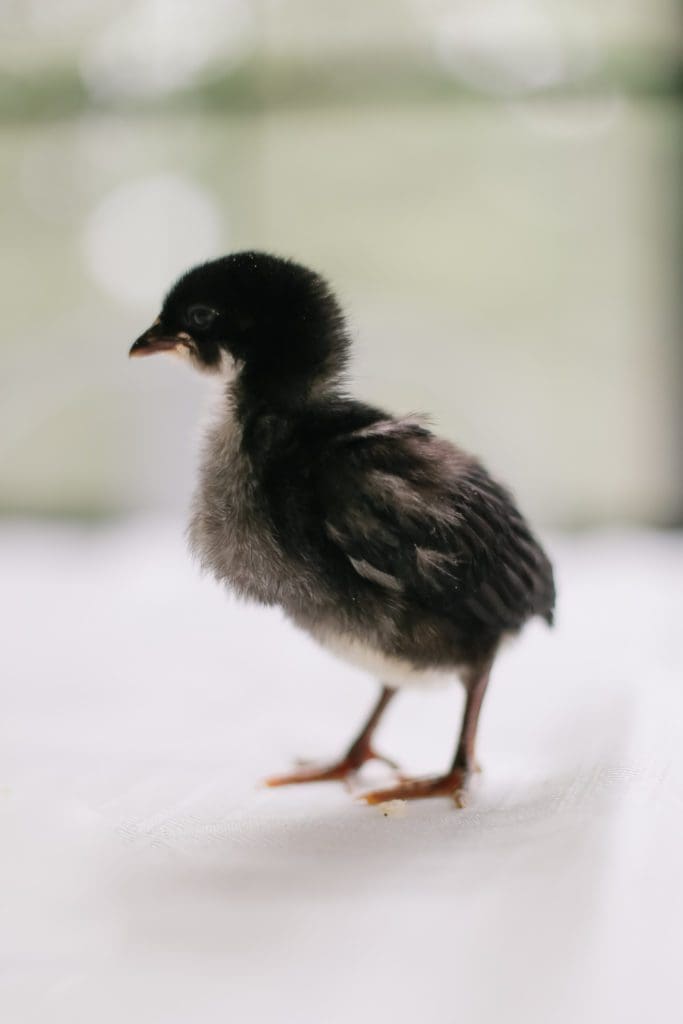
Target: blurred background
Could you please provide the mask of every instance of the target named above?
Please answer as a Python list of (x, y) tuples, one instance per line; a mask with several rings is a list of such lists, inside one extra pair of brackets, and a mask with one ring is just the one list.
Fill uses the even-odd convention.
[(442, 431), (475, 451), (514, 487), (525, 509), (545, 527), (576, 528), (607, 523), (680, 524), (683, 520), (683, 361), (681, 339), (682, 6), (673, 0), (599, 4), (575, 0), (346, 0), (58, 0), (2, 0), (0, 91), (3, 293), (0, 513), (6, 517), (108, 518), (137, 513), (179, 515), (188, 504), (205, 383), (171, 360), (128, 364), (128, 344), (156, 316), (163, 293), (176, 274), (194, 262), (242, 247), (263, 247), (310, 264), (331, 278), (348, 310), (357, 343), (354, 368), (357, 392), (398, 412), (429, 411)]
[[(670, 1021), (682, 1003), (683, 653), (679, 639), (683, 586), (683, 467), (683, 116), (683, 4), (673, 0), (16, 0), (0, 0), (0, 195), (3, 251), (0, 398), (0, 849), (0, 1018), (10, 1021), (167, 1024), (236, 1020), (306, 1024), (441, 1023), (457, 1016), (471, 1024), (523, 1024)], [(174, 277), (196, 261), (246, 247), (264, 248), (311, 265), (330, 278), (346, 308), (355, 339), (355, 393), (400, 413), (424, 412), (510, 484), (548, 546), (559, 580), (557, 629), (535, 622), (500, 659), (482, 720), (480, 758), (469, 810), (427, 800), (396, 822), (359, 805), (341, 786), (259, 789), (257, 781), (303, 757), (326, 760), (342, 751), (375, 697), (376, 681), (327, 655), (275, 610), (240, 604), (199, 576), (186, 551), (181, 528), (191, 496), (208, 384), (175, 359), (127, 360), (130, 343), (152, 322)], [(441, 771), (451, 757), (462, 690), (401, 693), (377, 742), (410, 773)], [(388, 779), (376, 763), (358, 787)]]

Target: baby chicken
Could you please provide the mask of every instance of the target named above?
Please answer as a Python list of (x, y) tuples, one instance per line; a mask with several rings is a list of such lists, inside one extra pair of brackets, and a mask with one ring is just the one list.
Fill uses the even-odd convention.
[(459, 803), (475, 762), (474, 747), (478, 718), (493, 662), (503, 638), (518, 631), (535, 614), (552, 623), (555, 594), (551, 564), (507, 491), (490, 477), (479, 461), (414, 418), (399, 418), (349, 397), (342, 384), (351, 344), (342, 312), (327, 283), (318, 274), (294, 262), (259, 252), (241, 252), (198, 266), (181, 277), (168, 294), (158, 320), (131, 346), (131, 357), (171, 350), (185, 355), (197, 369), (222, 377), (224, 395), (220, 414), (207, 433), (189, 531), (190, 542), (203, 567), (240, 596), (267, 605), (279, 605), (290, 619), (332, 652), (374, 674), (382, 684), (379, 699), (358, 737), (340, 759), (328, 765), (307, 767), (269, 780), (270, 786), (348, 778), (376, 754), (371, 742), (376, 725), (399, 687), (457, 675), (467, 691), (463, 719), (453, 762), (444, 774), (412, 780), (404, 778), (393, 787), (364, 794), (368, 803), (445, 794)]

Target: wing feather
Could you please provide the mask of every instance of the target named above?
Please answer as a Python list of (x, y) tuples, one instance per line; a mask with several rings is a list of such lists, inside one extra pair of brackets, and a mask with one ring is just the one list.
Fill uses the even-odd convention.
[(536, 612), (551, 619), (554, 594), (550, 564), (506, 490), (494, 482), (479, 463), (414, 421), (386, 421), (337, 441), (340, 458), (330, 458), (321, 469), (319, 493), (323, 496), (326, 535), (364, 580), (425, 607), (456, 616), (466, 615), (492, 629), (515, 629)]

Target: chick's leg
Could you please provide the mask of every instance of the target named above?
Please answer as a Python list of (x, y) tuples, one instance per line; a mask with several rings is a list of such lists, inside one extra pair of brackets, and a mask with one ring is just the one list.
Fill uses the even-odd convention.
[(405, 779), (399, 784), (386, 789), (371, 791), (362, 795), (362, 799), (371, 804), (377, 804), (396, 799), (414, 799), (435, 796), (448, 796), (460, 807), (464, 806), (464, 791), (472, 771), (477, 770), (474, 751), (478, 719), (489, 678), (491, 662), (471, 674), (468, 682), (466, 702), (459, 740), (450, 770), (446, 774), (418, 779)]
[(364, 763), (372, 759), (381, 760), (396, 769), (396, 764), (388, 758), (377, 753), (372, 746), (371, 740), (382, 714), (395, 694), (395, 689), (384, 686), (379, 698), (369, 717), (358, 736), (341, 759), (328, 765), (306, 765), (291, 773), (267, 778), (266, 783), (270, 787), (301, 783), (334, 780), (343, 780), (357, 772)]

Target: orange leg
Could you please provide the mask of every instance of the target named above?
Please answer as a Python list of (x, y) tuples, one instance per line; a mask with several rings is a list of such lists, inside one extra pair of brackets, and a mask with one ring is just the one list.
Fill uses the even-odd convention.
[(477, 726), (482, 703), (488, 682), (491, 665), (490, 661), (472, 677), (468, 689), (462, 726), (458, 744), (451, 768), (446, 774), (422, 779), (406, 779), (396, 785), (386, 789), (371, 791), (362, 795), (362, 799), (371, 804), (378, 804), (386, 801), (414, 799), (436, 796), (446, 796), (452, 798), (459, 807), (464, 806), (464, 793), (468, 779), (476, 767), (474, 750)]
[(359, 735), (342, 758), (338, 761), (328, 765), (307, 765), (296, 771), (284, 775), (269, 777), (265, 783), (271, 787), (302, 783), (335, 780), (344, 780), (356, 773), (364, 763), (372, 759), (381, 760), (396, 769), (396, 764), (388, 758), (377, 753), (371, 745), (372, 736), (383, 713), (396, 691), (384, 686), (378, 701)]

